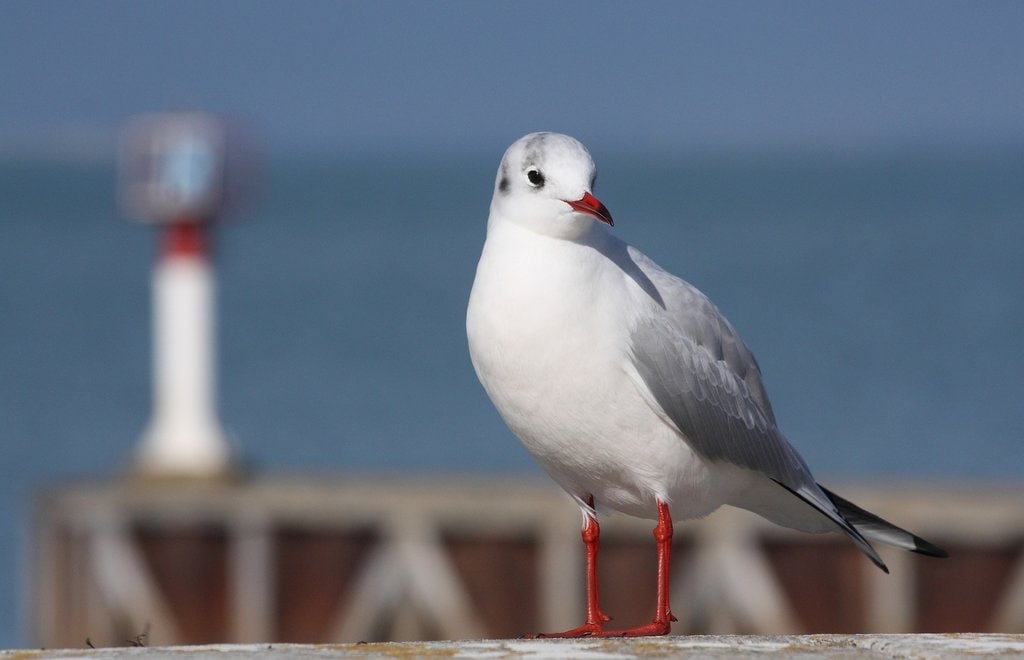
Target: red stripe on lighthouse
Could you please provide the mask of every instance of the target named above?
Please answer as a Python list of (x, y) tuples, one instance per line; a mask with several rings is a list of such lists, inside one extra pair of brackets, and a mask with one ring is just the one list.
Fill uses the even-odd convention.
[(199, 222), (175, 222), (167, 226), (164, 232), (161, 256), (165, 258), (169, 257), (186, 256), (205, 257), (207, 253), (205, 231), (204, 227)]

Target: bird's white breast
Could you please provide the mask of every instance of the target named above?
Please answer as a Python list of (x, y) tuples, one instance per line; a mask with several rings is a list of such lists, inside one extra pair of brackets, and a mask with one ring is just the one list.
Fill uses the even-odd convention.
[(531, 453), (558, 483), (579, 500), (593, 495), (599, 504), (647, 518), (656, 516), (656, 500), (682, 500), (672, 513), (679, 517), (703, 515), (714, 509), (706, 466), (650, 406), (638, 389), (629, 355), (629, 333), (633, 321), (624, 310), (637, 310), (637, 304), (624, 304), (626, 298), (637, 295), (635, 284), (600, 251), (581, 243), (542, 236), (513, 224), (492, 224), (478, 267), (466, 319), (471, 358), (480, 380), (504, 420)]

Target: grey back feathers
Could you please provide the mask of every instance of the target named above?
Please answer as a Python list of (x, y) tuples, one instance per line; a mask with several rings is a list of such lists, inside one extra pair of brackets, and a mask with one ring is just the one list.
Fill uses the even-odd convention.
[(631, 347), (635, 367), (654, 399), (695, 451), (711, 461), (724, 462), (755, 472), (770, 480), (822, 514), (849, 537), (880, 569), (889, 571), (866, 537), (924, 554), (946, 556), (943, 550), (819, 487), (804, 460), (780, 432), (762, 382), (760, 369), (752, 353), (716, 307), (692, 285), (669, 275), (644, 259), (639, 261), (664, 301), (664, 313), (642, 316), (633, 332)]

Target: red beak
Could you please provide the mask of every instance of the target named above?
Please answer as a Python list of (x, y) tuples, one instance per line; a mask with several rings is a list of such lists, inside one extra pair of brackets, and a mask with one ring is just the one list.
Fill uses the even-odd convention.
[(615, 226), (611, 216), (607, 208), (596, 198), (591, 193), (586, 192), (581, 199), (574, 201), (566, 201), (566, 203), (578, 212), (590, 215), (594, 217), (598, 220), (611, 226)]

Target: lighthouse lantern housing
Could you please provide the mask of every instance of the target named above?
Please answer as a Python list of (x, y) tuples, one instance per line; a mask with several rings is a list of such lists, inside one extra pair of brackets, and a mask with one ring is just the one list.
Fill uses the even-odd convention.
[(226, 139), (224, 124), (213, 115), (199, 112), (163, 113), (144, 116), (134, 121), (123, 131), (120, 143), (119, 196), (125, 215), (138, 221), (161, 224), (211, 221), (224, 210), (226, 195)]

